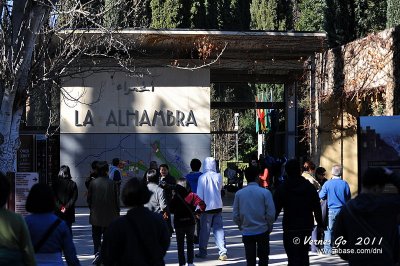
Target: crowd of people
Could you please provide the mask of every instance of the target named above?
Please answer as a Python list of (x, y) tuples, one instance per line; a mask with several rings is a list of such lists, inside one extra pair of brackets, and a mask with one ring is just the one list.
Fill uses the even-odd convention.
[[(241, 233), (247, 265), (256, 265), (258, 256), (258, 265), (269, 265), (269, 238), (275, 222), (282, 211), (283, 243), (290, 265), (309, 265), (309, 252), (319, 253), (324, 255), (337, 254), (352, 265), (395, 265), (399, 260), (399, 238), (400, 198), (398, 194), (383, 193), (385, 185), (392, 184), (400, 191), (400, 177), (385, 168), (368, 168), (362, 179), (362, 188), (357, 197), (352, 199), (349, 185), (343, 178), (343, 166), (333, 165), (329, 180), (325, 168), (316, 166), (312, 161), (305, 161), (302, 167), (298, 160), (274, 159), (268, 155), (259, 157), (253, 156), (244, 172), (247, 184), (235, 193), (232, 216)], [(91, 172), (85, 182), (87, 189), (87, 202), (90, 210), (89, 221), (92, 227), (92, 237), (95, 257), (93, 261), (94, 265), (165, 265), (164, 257), (170, 245), (172, 233), (176, 234), (179, 265), (193, 265), (195, 258), (202, 261), (208, 257), (208, 242), (212, 231), (218, 251), (218, 259), (224, 261), (228, 259), (222, 213), (223, 206), (222, 193), (224, 183), (214, 158), (208, 157), (202, 162), (198, 159), (192, 159), (190, 166), (192, 171), (185, 176), (171, 177), (167, 163), (158, 166), (156, 161), (150, 162), (150, 166), (143, 176), (129, 179), (121, 190), (121, 161), (115, 157), (110, 165), (105, 161), (96, 161), (91, 164)], [(63, 254), (68, 265), (80, 265), (73, 242), (72, 225), (75, 220), (75, 205), (78, 195), (77, 185), (72, 179), (69, 167), (64, 164), (50, 185), (39, 183), (34, 185), (30, 191), (26, 203), (26, 209), (30, 214), (24, 218), (4, 208), (10, 193), (10, 185), (4, 175), (0, 173), (0, 265), (63, 265)], [(356, 250), (364, 247), (381, 249), (381, 254), (339, 252), (345, 250)], [(120, 215), (120, 200), (129, 209), (125, 215)], [(198, 244), (198, 254), (194, 252), (194, 244)]]

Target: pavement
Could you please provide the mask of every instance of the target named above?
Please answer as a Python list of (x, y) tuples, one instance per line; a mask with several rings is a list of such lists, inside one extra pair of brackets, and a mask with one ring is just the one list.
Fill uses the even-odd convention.
[[(227, 192), (223, 199), (224, 203), (223, 214), (224, 228), (226, 241), (226, 245), (228, 250), (228, 261), (218, 261), (218, 250), (215, 244), (212, 234), (208, 245), (208, 255), (206, 259), (201, 259), (195, 258), (194, 263), (197, 266), (206, 266), (229, 265), (242, 266), (246, 265), (244, 249), (240, 232), (232, 220), (232, 205), (234, 197), (234, 193)], [(93, 246), (91, 234), (91, 226), (89, 223), (89, 208), (77, 208), (76, 213), (76, 222), (73, 226), (73, 231), (74, 241), (77, 251), (78, 257), (82, 266), (87, 266), (92, 265), (93, 255)], [(274, 225), (274, 229), (270, 237), (270, 248), (269, 265), (287, 265), (287, 257), (283, 245), (282, 236), (283, 238), (282, 222), (281, 224), (282, 217), (280, 216)], [(310, 265), (349, 265), (338, 256), (328, 256), (324, 255), (310, 254)], [(175, 235), (172, 236), (170, 247), (165, 257), (166, 265), (178, 265), (177, 248)], [(195, 246), (195, 254), (199, 251)], [(120, 214), (124, 214), (125, 210)]]

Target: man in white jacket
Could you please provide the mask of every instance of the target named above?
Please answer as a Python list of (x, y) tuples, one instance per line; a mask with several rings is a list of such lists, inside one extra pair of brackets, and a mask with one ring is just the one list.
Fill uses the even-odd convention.
[(227, 260), (227, 252), (223, 227), (222, 216), (222, 211), (223, 205), (221, 195), (223, 184), (222, 176), (216, 172), (216, 160), (212, 157), (208, 157), (204, 160), (203, 167), (203, 173), (199, 178), (197, 190), (198, 195), (206, 204), (206, 211), (201, 215), (200, 220), (199, 252), (195, 257), (204, 258), (207, 256), (207, 247), (211, 229), (212, 227), (216, 244), (219, 249), (219, 260)]

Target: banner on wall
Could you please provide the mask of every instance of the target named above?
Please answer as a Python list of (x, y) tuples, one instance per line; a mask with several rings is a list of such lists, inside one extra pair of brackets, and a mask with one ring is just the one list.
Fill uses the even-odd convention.
[(64, 89), (61, 102), (61, 116), (60, 127), (61, 133), (190, 133), (210, 133), (210, 83), (209, 70), (186, 71), (167, 68), (153, 68), (147, 70), (146, 74), (131, 76), (122, 72), (102, 72), (66, 80), (63, 84)]

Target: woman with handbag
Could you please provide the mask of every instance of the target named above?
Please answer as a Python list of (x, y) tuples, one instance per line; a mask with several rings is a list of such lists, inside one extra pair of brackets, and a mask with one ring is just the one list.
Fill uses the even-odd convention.
[(186, 265), (186, 260), (184, 252), (185, 236), (187, 240), (187, 261), (188, 265), (193, 265), (194, 251), (194, 236), (196, 220), (196, 215), (198, 215), (205, 210), (206, 206), (203, 200), (196, 194), (191, 191), (187, 181), (185, 178), (179, 178), (174, 190), (174, 195), (171, 201), (170, 208), (171, 213), (174, 213), (174, 225), (176, 233), (176, 237), (178, 250), (178, 255), (179, 265)]

